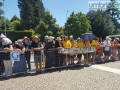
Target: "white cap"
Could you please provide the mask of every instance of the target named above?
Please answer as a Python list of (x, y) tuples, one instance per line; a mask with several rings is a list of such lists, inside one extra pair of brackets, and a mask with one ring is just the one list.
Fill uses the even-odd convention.
[(106, 39), (110, 39), (107, 35)]
[(2, 33), (1, 32), (0, 38), (5, 38), (6, 36)]
[(68, 37), (73, 38), (73, 36), (71, 35)]
[(22, 39), (19, 39), (15, 42), (17, 43), (21, 42), (22, 44)]

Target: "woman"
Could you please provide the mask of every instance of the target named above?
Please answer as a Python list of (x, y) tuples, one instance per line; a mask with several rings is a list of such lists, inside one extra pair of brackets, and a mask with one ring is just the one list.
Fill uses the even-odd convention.
[[(44, 48), (41, 42), (40, 43), (40, 38), (37, 37), (39, 36), (35, 36), (33, 39), (33, 41), (31, 45), (32, 52), (34, 52), (34, 60), (36, 68), (36, 72), (37, 74), (40, 70), (38, 69), (41, 69), (41, 50), (45, 49)], [(40, 68), (37, 67), (40, 66)]]
[(18, 73), (16, 74), (21, 73), (27, 72), (27, 68), (25, 54), (25, 48), (22, 43), (22, 40), (20, 39), (18, 40), (17, 41), (18, 44), (14, 47), (14, 51), (18, 51), (20, 54), (20, 61), (15, 61), (13, 65), (13, 73)]
[[(70, 41), (68, 40), (68, 36), (65, 36), (63, 43), (63, 46), (66, 50), (67, 52), (71, 47), (72, 46)], [(68, 51), (67, 53), (63, 55), (64, 61), (64, 66), (67, 65), (67, 61), (69, 65), (70, 63), (69, 56), (68, 55)]]
[(12, 41), (10, 39), (6, 38), (2, 38), (3, 49), (4, 53), (2, 55), (5, 68), (5, 76), (8, 77), (9, 75), (12, 76), (12, 61), (10, 59), (10, 52), (14, 51), (13, 50)]
[[(72, 53), (70, 53), (69, 56), (69, 60), (71, 63), (72, 66), (74, 63), (74, 56), (76, 56)], [(75, 48), (75, 41), (71, 35), (70, 37), (71, 49)]]
[[(91, 54), (89, 52), (85, 52), (84, 55), (84, 65), (87, 66), (88, 66), (88, 64), (90, 61)], [(89, 49), (91, 46), (90, 41), (87, 39), (85, 39), (84, 42), (84, 49), (88, 51), (88, 47)]]
[(23, 40), (23, 44), (25, 48), (25, 55), (28, 66), (29, 72), (31, 69), (30, 59), (31, 51), (31, 46), (30, 39), (29, 38), (25, 36)]
[[(82, 49), (84, 46), (84, 44), (81, 38), (78, 38), (75, 46), (78, 48)], [(82, 52), (78, 54), (78, 62), (75, 64), (81, 64), (81, 62)]]
[(55, 52), (56, 56), (55, 54), (56, 57), (55, 64), (56, 67), (63, 66), (63, 59), (61, 58), (62, 54), (58, 53), (62, 48), (63, 50), (63, 44), (62, 46), (61, 38), (59, 37), (57, 37), (55, 42), (55, 46), (56, 50)]
[(115, 38), (113, 42), (111, 44), (112, 48), (111, 46), (112, 50), (111, 51), (112, 56), (114, 59), (114, 61), (117, 57), (118, 43), (119, 45), (118, 40), (120, 39), (116, 38)]

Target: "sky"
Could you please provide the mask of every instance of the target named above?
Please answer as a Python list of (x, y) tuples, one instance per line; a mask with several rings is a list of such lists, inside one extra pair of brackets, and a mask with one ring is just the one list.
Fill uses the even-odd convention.
[[(88, 4), (88, 0), (42, 0), (43, 3), (45, 8), (48, 9), (53, 16), (55, 19), (56, 17), (57, 22), (55, 23), (61, 25), (59, 26), (64, 26), (64, 25), (66, 21), (66, 17), (69, 17), (71, 13), (72, 12), (74, 11), (75, 13), (80, 12), (84, 13), (85, 14), (89, 11)], [(4, 5), (4, 7), (1, 7), (2, 11), (3, 9), (5, 13), (5, 17), (9, 19), (10, 20), (13, 16), (14, 15), (18, 15), (16, 16), (20, 17), (20, 14), (19, 9), (17, 5), (18, 5), (18, 1), (17, 3), (18, 0), (4, 0)], [(2, 3), (3, 1), (3, 0), (0, 0)]]

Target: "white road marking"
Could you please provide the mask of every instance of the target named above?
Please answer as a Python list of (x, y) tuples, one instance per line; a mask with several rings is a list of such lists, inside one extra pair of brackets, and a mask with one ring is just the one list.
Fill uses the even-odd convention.
[(93, 65), (90, 67), (97, 69), (110, 72), (117, 74), (119, 74), (120, 76), (120, 70), (118, 69), (108, 67), (99, 65)]

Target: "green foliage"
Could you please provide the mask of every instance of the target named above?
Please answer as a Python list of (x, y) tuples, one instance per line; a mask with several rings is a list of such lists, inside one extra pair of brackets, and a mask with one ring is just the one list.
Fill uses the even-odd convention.
[(21, 20), (15, 15), (11, 18), (10, 22), (19, 21)]
[[(120, 23), (117, 21), (120, 20), (120, 11), (118, 7), (120, 7), (117, 5), (120, 5), (116, 3), (119, 3), (115, 0), (112, 0), (109, 4), (106, 10), (107, 14), (109, 14), (110, 15), (115, 26), (115, 32), (114, 30), (113, 34), (117, 34), (120, 33)], [(110, 5), (110, 3), (111, 3), (111, 4)]]
[(5, 22), (1, 22), (1, 30), (4, 30), (5, 28), (5, 23), (6, 25), (6, 30), (11, 30), (11, 25), (9, 20), (7, 19), (6, 18)]
[[(6, 30), (7, 36), (7, 37), (11, 39), (13, 42), (17, 40), (17, 39), (21, 39), (25, 36), (29, 37), (30, 39), (34, 33), (35, 32), (29, 31), (25, 30), (27, 31), (16, 31), (8, 30), (7, 32)], [(0, 30), (0, 33), (4, 33), (4, 31), (2, 30)]]
[(111, 34), (113, 34), (114, 30), (114, 25), (113, 21), (112, 21), (110, 16), (106, 13), (106, 11), (99, 10), (95, 11), (94, 10), (90, 10), (87, 14), (88, 19), (90, 20), (93, 34), (94, 34), (98, 37), (106, 38), (104, 37)]
[(1, 11), (1, 7), (3, 6), (3, 4), (0, 0), (0, 23), (4, 21), (4, 17), (2, 16), (4, 13), (2, 9)]
[(20, 26), (21, 28), (21, 24), (20, 20), (15, 20), (11, 22), (11, 27), (13, 27), (13, 30), (17, 30), (20, 31), (21, 30)]
[(21, 24), (21, 29), (25, 30), (26, 28), (28, 30), (32, 28), (32, 29), (36, 29), (34, 28), (40, 23), (38, 22), (44, 18), (44, 14), (45, 10), (44, 6), (42, 2), (42, 0), (18, 0), (18, 6), (20, 10)]
[(45, 13), (45, 17), (43, 21), (44, 21), (44, 23), (48, 25), (48, 33), (49, 31), (48, 36), (49, 34), (54, 36), (55, 38), (59, 29), (60, 28), (58, 24), (56, 24), (56, 19), (54, 18), (53, 17), (50, 13), (51, 12), (47, 11)]
[(60, 27), (57, 33), (57, 37), (58, 36), (64, 35), (64, 29), (61, 27)]
[(65, 24), (65, 34), (68, 35), (73, 35), (74, 37), (75, 38), (80, 37), (82, 33), (89, 32), (90, 28), (91, 30), (90, 22), (87, 18), (86, 15), (80, 12), (76, 13), (76, 15), (73, 11), (70, 16), (69, 18), (68, 16), (67, 22)]
[(45, 18), (39, 22), (40, 23), (36, 26), (35, 31), (37, 34), (40, 34), (42, 40), (43, 40), (45, 35), (53, 36), (56, 37), (60, 28), (59, 25), (56, 24), (56, 19), (54, 18), (53, 17), (48, 10), (47, 12), (46, 10), (45, 14)]

